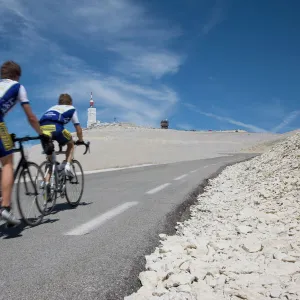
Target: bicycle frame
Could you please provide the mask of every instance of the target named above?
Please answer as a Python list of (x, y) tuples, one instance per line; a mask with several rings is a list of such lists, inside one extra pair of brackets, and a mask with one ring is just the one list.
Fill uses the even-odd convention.
[[(16, 169), (14, 172), (14, 181), (15, 181), (18, 175), (18, 174), (22, 167), (24, 168), (28, 168), (26, 169), (29, 170), (28, 165), (26, 157), (25, 159), (24, 147), (22, 143), (23, 142), (22, 139), (14, 139), (13, 137), (13, 142), (19, 142), (19, 148), (17, 148), (13, 149), (13, 153), (18, 152), (19, 152), (21, 153), (21, 157), (19, 161)], [(35, 185), (33, 184), (35, 196), (39, 195)], [(28, 172), (30, 179), (30, 180), (32, 184), (34, 182), (31, 175), (30, 171)], [(39, 139), (37, 138), (31, 138), (34, 139)], [(24, 181), (25, 185), (27, 184)]]
[[(58, 176), (57, 167), (58, 164), (56, 158), (58, 154), (67, 154), (65, 153), (67, 152), (62, 150), (63, 146), (61, 145), (59, 145), (59, 150), (57, 151), (55, 151), (55, 147), (54, 146), (54, 150), (51, 155), (51, 160), (48, 160), (48, 154), (47, 157), (46, 155), (47, 159), (52, 166), (51, 171), (50, 184), (50, 188), (53, 189), (55, 184), (55, 188), (56, 192), (60, 192), (60, 194), (63, 190), (61, 186), (61, 188), (59, 188), (59, 180)], [(80, 144), (78, 145), (84, 145), (86, 148), (84, 154), (85, 155), (89, 149), (90, 142), (86, 142), (88, 143)], [(48, 167), (45, 173), (45, 179), (49, 172), (49, 169)], [(74, 158), (74, 152), (73, 154), (72, 161)], [(75, 176), (77, 179), (76, 173)]]
[(19, 152), (21, 153), (21, 157), (18, 163), (16, 170), (14, 172), (14, 180), (16, 179), (19, 172), (22, 166), (23, 167), (27, 167), (27, 161), (25, 157), (24, 149), (22, 144), (20, 142), (20, 147), (18, 149), (14, 149), (12, 153)]
[[(12, 139), (14, 144), (16, 143), (14, 142), (19, 142), (19, 147), (13, 149), (13, 153), (19, 152), (21, 153), (21, 157), (18, 163), (17, 167), (14, 171), (13, 177), (15, 182), (20, 171), (23, 168), (28, 170), (28, 172), (30, 179), (31, 183), (33, 183), (34, 182), (32, 178), (31, 174), (28, 167), (28, 163), (26, 158), (25, 156), (23, 142), (31, 140), (37, 140), (40, 138), (38, 137), (29, 137), (29, 136), (22, 138), (17, 138), (16, 139), (15, 134), (11, 134)], [(35, 197), (36, 195), (37, 197), (38, 193), (35, 184), (33, 184)], [(2, 172), (2, 167), (1, 170), (1, 174), (0, 179), (1, 179), (3, 175)], [(2, 198), (2, 191), (0, 188), (0, 194)], [(26, 188), (26, 190), (28, 190), (27, 187)], [(25, 184), (26, 185), (26, 182), (24, 182)]]
[[(82, 194), (83, 189), (78, 199), (74, 204), (68, 197), (67, 190), (67, 182), (70, 182), (70, 184), (78, 184), (78, 174), (74, 171), (74, 177), (69, 175), (62, 170), (58, 170), (58, 166), (61, 164), (57, 160), (57, 155), (61, 154), (65, 154), (68, 152), (62, 150), (63, 147), (68, 145), (60, 145), (56, 140), (52, 140), (53, 146), (54, 146), (53, 151), (51, 155), (47, 155), (44, 151), (42, 153), (46, 155), (46, 160), (42, 162), (41, 166), (45, 167), (45, 173), (43, 183), (42, 185), (49, 184), (46, 192), (47, 196), (47, 203), (51, 203), (49, 209), (45, 210), (47, 214), (51, 213), (56, 203), (56, 200), (59, 193), (61, 198), (66, 197), (69, 204), (74, 207), (78, 205)], [(83, 145), (86, 148), (84, 154), (89, 150), (90, 142), (78, 142), (74, 142), (75, 146)], [(72, 160), (71, 164), (74, 169), (73, 162), (79, 166), (79, 167), (83, 176), (83, 171), (81, 166), (78, 161), (74, 157), (74, 151), (72, 156)], [(59, 149), (58, 152), (55, 148), (54, 142), (58, 143)]]

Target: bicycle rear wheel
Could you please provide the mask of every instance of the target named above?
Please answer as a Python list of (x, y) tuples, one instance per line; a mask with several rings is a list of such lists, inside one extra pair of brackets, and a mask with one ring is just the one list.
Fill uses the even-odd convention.
[[(30, 226), (34, 226), (39, 225), (42, 221), (44, 215), (40, 208), (40, 201), (43, 201), (41, 192), (40, 191), (40, 185), (43, 180), (44, 176), (42, 170), (36, 163), (32, 162), (27, 162), (25, 166), (22, 167), (18, 177), (16, 191), (16, 199), (19, 212), (24, 222)], [(31, 201), (26, 201), (24, 195), (31, 197)]]
[(73, 160), (71, 164), (72, 170), (75, 175), (74, 177), (70, 177), (66, 175), (65, 185), (66, 191), (66, 199), (69, 204), (73, 207), (79, 206), (78, 205), (82, 197), (83, 192), (84, 188), (84, 175), (83, 170), (81, 165), (78, 160)]

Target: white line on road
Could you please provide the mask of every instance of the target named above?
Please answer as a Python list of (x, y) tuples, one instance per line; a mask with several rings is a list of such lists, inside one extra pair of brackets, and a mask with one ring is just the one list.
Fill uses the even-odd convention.
[(138, 204), (138, 202), (127, 202), (114, 208), (84, 224), (79, 226), (72, 230), (64, 234), (67, 235), (82, 235), (87, 234), (101, 225), (112, 218), (120, 214), (126, 210)]
[(170, 185), (170, 183), (166, 183), (164, 184), (159, 186), (155, 188), (150, 190), (147, 192), (145, 193), (148, 194), (153, 194), (160, 191)]
[(187, 174), (184, 174), (180, 176), (175, 178), (174, 180), (180, 180), (187, 176)]
[(190, 173), (194, 173), (198, 171), (200, 169), (197, 169), (190, 171)]
[[(99, 173), (115, 171), (123, 170), (128, 169), (140, 168), (142, 167), (155, 166), (155, 164), (142, 164), (140, 165), (136, 165), (124, 167), (113, 168), (103, 169), (87, 171), (84, 171), (84, 174), (90, 174)], [(80, 174), (79, 171), (78, 173)]]
[(209, 166), (204, 166), (203, 169), (208, 167)]

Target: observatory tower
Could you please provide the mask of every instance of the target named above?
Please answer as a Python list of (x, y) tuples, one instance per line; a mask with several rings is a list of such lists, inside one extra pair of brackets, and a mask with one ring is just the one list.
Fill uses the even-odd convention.
[(91, 96), (89, 104), (90, 105), (88, 109), (87, 127), (88, 128), (93, 125), (97, 123), (96, 116), (96, 108), (94, 106), (94, 102), (92, 97), (92, 93), (91, 91)]

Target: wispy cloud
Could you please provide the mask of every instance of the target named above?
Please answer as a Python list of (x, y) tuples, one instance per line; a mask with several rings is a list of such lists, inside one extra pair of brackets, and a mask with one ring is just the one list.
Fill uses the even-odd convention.
[(121, 46), (116, 50), (121, 52), (124, 57), (124, 60), (116, 65), (115, 70), (119, 71), (128, 75), (135, 77), (139, 77), (147, 75), (153, 76), (155, 79), (159, 79), (163, 76), (169, 74), (174, 74), (178, 72), (181, 65), (184, 61), (184, 57), (176, 54), (165, 51), (159, 52), (153, 52), (139, 51), (137, 47), (128, 51), (127, 50), (121, 51)]
[(242, 127), (255, 132), (268, 132), (268, 131), (264, 129), (251, 124), (247, 124), (237, 120), (230, 118), (217, 115), (207, 112), (205, 112), (199, 109), (195, 106), (191, 104), (187, 103), (184, 104), (184, 105), (193, 111), (212, 118), (235, 125)]
[[(160, 118), (168, 113), (180, 98), (175, 91), (157, 81), (167, 74), (172, 75), (179, 71), (180, 67), (184, 61), (184, 55), (175, 52), (169, 47), (169, 43), (180, 36), (181, 32), (179, 28), (170, 26), (169, 22), (151, 17), (151, 13), (143, 6), (131, 0), (87, 0), (83, 3), (69, 0), (54, 0), (50, 2), (45, 0), (24, 2), (20, 0), (0, 0), (1, 9), (0, 14), (0, 42), (8, 48), (0, 51), (2, 59), (14, 59), (21, 63), (32, 74), (41, 75), (45, 78), (42, 83), (39, 81), (35, 87), (36, 92), (50, 99), (56, 99), (61, 92), (71, 92), (76, 102), (86, 101), (91, 90), (93, 92), (97, 105), (101, 105), (105, 111), (121, 119), (147, 124), (157, 124)], [(85, 54), (90, 52), (94, 59)], [(77, 48), (69, 47), (75, 43)], [(103, 64), (108, 66), (102, 69)]]
[(110, 108), (105, 112), (111, 117), (112, 115), (120, 120), (127, 121), (135, 121), (139, 124), (153, 126), (159, 126), (158, 122), (178, 100), (177, 94), (172, 90), (166, 86), (161, 85), (153, 87), (136, 85), (114, 77), (105, 77), (99, 74), (94, 75), (93, 79), (89, 78), (90, 72), (79, 74), (74, 73), (69, 77), (70, 81), (61, 85), (57, 88), (46, 88), (40, 91), (46, 98), (53, 99), (62, 91), (72, 94), (74, 99), (78, 99), (76, 103), (81, 104), (87, 103), (87, 95), (86, 91), (93, 91), (95, 106), (99, 108)]
[(215, 0), (215, 4), (212, 9), (211, 13), (207, 22), (204, 26), (203, 25), (202, 32), (203, 34), (207, 34), (225, 19), (226, 15), (226, 12), (229, 4), (229, 0)]
[(295, 110), (297, 111), (293, 111), (284, 118), (283, 121), (271, 130), (272, 132), (276, 133), (285, 128), (291, 123), (299, 116), (300, 116), (300, 110)]

